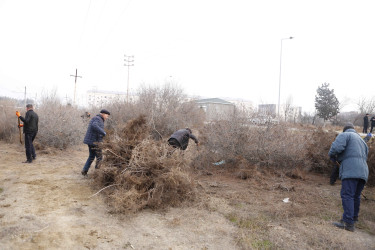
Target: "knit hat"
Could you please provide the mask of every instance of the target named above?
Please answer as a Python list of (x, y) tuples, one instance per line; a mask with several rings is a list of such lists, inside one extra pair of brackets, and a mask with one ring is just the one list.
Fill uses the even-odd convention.
[(346, 124), (343, 129), (343, 133), (344, 132), (348, 129), (354, 129), (354, 125), (351, 123), (346, 123)]
[(108, 110), (104, 109), (103, 109), (99, 112), (101, 113), (110, 115), (110, 112)]

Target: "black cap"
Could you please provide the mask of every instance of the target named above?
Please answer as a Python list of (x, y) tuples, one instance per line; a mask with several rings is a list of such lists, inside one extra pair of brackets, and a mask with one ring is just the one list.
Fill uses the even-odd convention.
[(104, 109), (103, 109), (99, 112), (101, 113), (110, 115), (110, 112), (108, 110)]
[(343, 129), (343, 133), (344, 132), (348, 129), (354, 129), (354, 125), (351, 123), (346, 123), (346, 124)]

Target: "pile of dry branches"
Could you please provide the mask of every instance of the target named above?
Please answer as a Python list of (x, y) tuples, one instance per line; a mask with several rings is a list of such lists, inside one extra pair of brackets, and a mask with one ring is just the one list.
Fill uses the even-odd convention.
[(369, 174), (369, 178), (367, 184), (369, 186), (375, 186), (375, 140), (373, 137), (368, 143), (369, 149), (368, 160)]
[(148, 207), (153, 209), (164, 208), (171, 206), (179, 206), (183, 201), (192, 200), (195, 196), (195, 188), (194, 183), (188, 173), (187, 160), (180, 151), (170, 154), (171, 148), (164, 142), (152, 140), (150, 136), (150, 131), (144, 115), (130, 121), (122, 128), (115, 132), (110, 133), (108, 140), (102, 145), (105, 156), (99, 169), (95, 171), (94, 182), (98, 187), (109, 187), (102, 191), (107, 195), (108, 200), (114, 212), (120, 212), (137, 211)]
[(335, 139), (338, 133), (334, 132), (325, 131), (320, 128), (313, 131), (308, 143), (307, 148), (307, 161), (310, 166), (311, 171), (319, 173), (323, 173), (327, 174), (331, 173), (333, 167), (333, 163), (329, 160), (328, 153), (330, 149), (332, 143)]

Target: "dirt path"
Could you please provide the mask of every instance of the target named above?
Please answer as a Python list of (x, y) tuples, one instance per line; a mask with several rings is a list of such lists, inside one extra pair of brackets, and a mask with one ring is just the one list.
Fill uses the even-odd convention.
[[(341, 204), (339, 196), (339, 185), (332, 187), (328, 185), (328, 180), (318, 176), (309, 176), (304, 181), (274, 177), (253, 176), (250, 180), (241, 180), (220, 170), (200, 175), (198, 179), (198, 188), (203, 199), (197, 204), (187, 208), (172, 208), (165, 212), (155, 211), (143, 211), (135, 215), (115, 215), (108, 213), (108, 207), (100, 195), (91, 196), (98, 191), (91, 188), (90, 177), (86, 178), (79, 174), (88, 154), (84, 145), (75, 150), (59, 151), (53, 154), (43, 154), (37, 151), (38, 159), (31, 164), (21, 164), (25, 157), (23, 147), (18, 144), (6, 144), (0, 141), (0, 249), (267, 249), (271, 248), (286, 249), (375, 249), (375, 237), (366, 231), (375, 231), (374, 219), (375, 203), (364, 203), (360, 206), (367, 218), (361, 218), (359, 229), (354, 233), (334, 228), (331, 223), (339, 217), (341, 212)], [(372, 198), (375, 189), (368, 189), (366, 194)], [(281, 201), (288, 196), (292, 202), (286, 204)]]
[(193, 208), (181, 209), (172, 209), (165, 213), (149, 211), (145, 211), (136, 215), (128, 216), (111, 215), (107, 211), (106, 206), (99, 194), (89, 199), (96, 191), (90, 188), (89, 178), (83, 178), (80, 172), (82, 166), (87, 156), (86, 148), (82, 147), (80, 151), (58, 152), (58, 154), (38, 154), (38, 159), (31, 164), (21, 164), (24, 157), (24, 148), (20, 145), (0, 143), (0, 186), (3, 190), (0, 194), (0, 249), (7, 249), (233, 249), (235, 244), (232, 235), (236, 228), (219, 214)]

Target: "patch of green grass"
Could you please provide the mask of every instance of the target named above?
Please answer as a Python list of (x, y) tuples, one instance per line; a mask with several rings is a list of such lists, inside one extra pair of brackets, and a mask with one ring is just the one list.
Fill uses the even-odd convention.
[(325, 211), (325, 212), (318, 215), (319, 218), (325, 221), (332, 221), (338, 218), (337, 213), (336, 213), (329, 211)]
[(247, 229), (253, 231), (267, 231), (268, 229), (267, 224), (269, 223), (269, 219), (261, 215), (262, 216), (252, 217), (241, 217), (234, 213), (229, 213), (226, 217), (229, 221), (233, 223), (238, 227), (242, 229)]
[(226, 217), (229, 221), (237, 225), (238, 223), (239, 218), (234, 214), (232, 212), (230, 215), (229, 213)]
[(256, 240), (252, 243), (252, 247), (256, 249), (272, 249), (273, 245), (271, 241), (267, 240)]
[(4, 192), (3, 191), (3, 188), (0, 188), (0, 193)]

